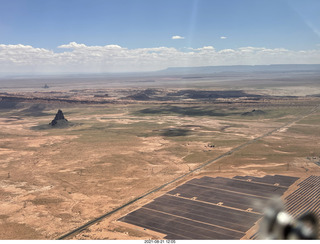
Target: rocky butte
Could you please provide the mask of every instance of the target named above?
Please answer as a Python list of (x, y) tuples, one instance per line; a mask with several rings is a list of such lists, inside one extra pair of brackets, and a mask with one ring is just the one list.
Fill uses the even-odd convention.
[(56, 115), (55, 114), (55, 118), (48, 124), (54, 127), (68, 126), (66, 125), (68, 125), (68, 121), (69, 120), (65, 119), (63, 112), (59, 109)]

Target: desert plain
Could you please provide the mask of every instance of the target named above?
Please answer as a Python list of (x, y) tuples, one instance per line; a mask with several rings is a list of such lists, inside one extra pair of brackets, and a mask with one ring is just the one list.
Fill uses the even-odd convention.
[[(278, 174), (306, 178), (310, 175), (320, 175), (320, 72), (292, 71), (274, 73), (270, 72), (199, 75), (158, 75), (98, 77), (49, 77), (0, 79), (0, 239), (56, 239), (84, 224), (136, 199), (141, 198), (80, 232), (73, 235), (67, 239), (139, 239), (162, 238), (158, 233), (133, 227), (117, 222), (118, 218), (192, 178), (204, 176), (214, 176), (232, 177), (238, 175), (262, 176)], [(60, 108), (69, 122), (66, 126), (54, 127), (49, 125)]]

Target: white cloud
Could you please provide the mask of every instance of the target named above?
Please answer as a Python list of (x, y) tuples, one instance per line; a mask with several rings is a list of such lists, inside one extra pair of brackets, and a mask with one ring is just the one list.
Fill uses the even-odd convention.
[(205, 46), (201, 48), (196, 49), (199, 50), (214, 50), (216, 49), (212, 46)]
[(44, 72), (117, 72), (148, 71), (164, 69), (168, 67), (226, 65), (249, 65), (272, 64), (314, 64), (319, 63), (320, 57), (320, 49), (295, 51), (281, 48), (245, 47), (234, 49), (227, 49), (217, 50), (212, 46), (205, 46), (201, 48), (194, 48), (180, 49), (165, 47), (143, 48), (132, 49), (124, 48), (118, 45), (92, 46), (72, 42), (68, 44), (61, 45), (57, 48), (66, 49), (62, 52), (56, 52), (42, 48), (36, 48), (29, 45), (17, 44), (19, 45), (8, 45), (0, 44), (0, 72), (7, 73)]
[(178, 35), (175, 36), (174, 37), (173, 35), (171, 39), (175, 40), (184, 39), (186, 38)]
[(113, 45), (99, 46), (87, 46), (84, 44), (79, 44), (75, 42), (71, 42), (68, 44), (66, 44), (58, 46), (58, 48), (65, 49), (87, 49), (94, 50), (111, 49), (121, 49), (121, 46), (117, 45)]
[(79, 44), (75, 42), (71, 42), (68, 44), (66, 44), (58, 46), (58, 48), (69, 49), (69, 48), (71, 49), (80, 48), (84, 48), (88, 47), (84, 44)]
[(220, 39), (227, 39), (227, 37), (223, 36), (221, 36)]

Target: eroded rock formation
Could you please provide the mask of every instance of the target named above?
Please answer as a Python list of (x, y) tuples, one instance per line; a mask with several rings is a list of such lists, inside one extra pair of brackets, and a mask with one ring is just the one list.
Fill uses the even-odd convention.
[(49, 125), (54, 126), (61, 126), (66, 125), (68, 124), (68, 120), (66, 119), (65, 118), (63, 112), (59, 109), (56, 115), (55, 114), (55, 118), (49, 123)]

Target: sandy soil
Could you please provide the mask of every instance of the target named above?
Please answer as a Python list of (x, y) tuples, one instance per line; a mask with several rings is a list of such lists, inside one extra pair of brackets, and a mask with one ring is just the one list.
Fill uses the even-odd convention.
[[(185, 174), (205, 163), (296, 118), (302, 113), (314, 107), (315, 98), (310, 98), (310, 105), (305, 105), (308, 99), (304, 97), (300, 108), (297, 104), (292, 114), (272, 115), (285, 106), (292, 108), (290, 100), (287, 105), (283, 100), (274, 106), (268, 102), (265, 109), (271, 110), (270, 115), (263, 117), (241, 117), (242, 111), (251, 111), (255, 106), (247, 104), (246, 100), (237, 99), (238, 109), (234, 103), (210, 104), (201, 101), (196, 104), (165, 104), (161, 101), (150, 104), (142, 102), (127, 101), (123, 104), (93, 105), (54, 105), (50, 104), (41, 116), (25, 115), (25, 109), (32, 105), (25, 103), (13, 110), (4, 109), (0, 117), (0, 239), (54, 239), (83, 224), (130, 201), (143, 194)], [(199, 177), (203, 175), (231, 177), (238, 175), (247, 175), (262, 176), (266, 174), (281, 174), (305, 177), (309, 174), (319, 174), (319, 166), (307, 159), (308, 156), (320, 155), (319, 145), (315, 143), (320, 137), (318, 123), (306, 121), (300, 123), (293, 123), (267, 137), (253, 143), (201, 169), (121, 210), (77, 235), (73, 239), (138, 239), (163, 238), (163, 235), (139, 228), (118, 223), (118, 218), (193, 177)], [(40, 129), (52, 120), (57, 109), (62, 106), (68, 120), (75, 122), (75, 126), (63, 129)], [(163, 115), (142, 113), (146, 108), (156, 110), (169, 107), (174, 108)], [(229, 111), (221, 116), (206, 115), (214, 105), (217, 111)], [(89, 96), (72, 95), (80, 99), (93, 97), (92, 89)], [(193, 115), (203, 111), (207, 113)], [(319, 112), (314, 113), (319, 117)]]

